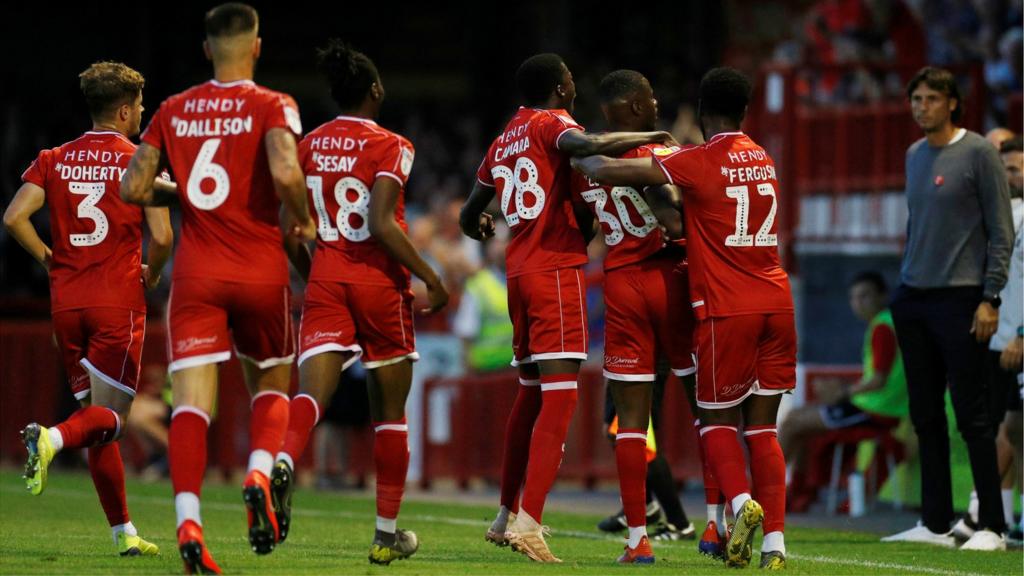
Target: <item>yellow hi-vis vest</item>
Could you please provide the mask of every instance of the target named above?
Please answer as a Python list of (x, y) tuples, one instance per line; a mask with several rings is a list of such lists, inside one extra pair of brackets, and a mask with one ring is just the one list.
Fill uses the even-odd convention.
[(470, 368), (476, 371), (490, 371), (508, 367), (513, 357), (512, 343), (513, 329), (509, 316), (506, 285), (500, 280), (492, 270), (486, 268), (480, 270), (467, 280), (466, 290), (477, 301), (480, 318), (480, 331), (469, 347), (467, 358)]

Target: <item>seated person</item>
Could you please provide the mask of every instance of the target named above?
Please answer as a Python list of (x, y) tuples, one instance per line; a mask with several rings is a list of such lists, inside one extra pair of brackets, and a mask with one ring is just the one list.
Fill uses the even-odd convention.
[(888, 296), (885, 280), (876, 272), (862, 272), (852, 281), (849, 288), (850, 306), (855, 315), (868, 323), (863, 346), (863, 376), (859, 382), (849, 385), (833, 382), (825, 382), (815, 387), (816, 397), (820, 403), (808, 403), (791, 411), (779, 426), (779, 438), (792, 478), (796, 478), (803, 467), (803, 459), (806, 455), (806, 444), (817, 435), (829, 430), (869, 425), (884, 428), (895, 427), (909, 412), (905, 375), (890, 312), (887, 308)]

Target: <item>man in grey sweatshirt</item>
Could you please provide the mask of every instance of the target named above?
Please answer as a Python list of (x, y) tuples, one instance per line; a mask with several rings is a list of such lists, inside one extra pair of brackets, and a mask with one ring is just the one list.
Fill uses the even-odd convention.
[(963, 106), (954, 76), (946, 70), (925, 67), (910, 81), (907, 92), (913, 115), (926, 136), (909, 147), (906, 158), (906, 193), (909, 210), (907, 240), (899, 287), (891, 308), (907, 377), (911, 419), (919, 439), (922, 474), (922, 525), (883, 540), (925, 542), (951, 547), (956, 544), (949, 528), (954, 519), (944, 395), (948, 384), (959, 430), (967, 446), (980, 507), (978, 529), (962, 548), (980, 550), (1005, 549), (1004, 524), (994, 435), (993, 389), (983, 374), (987, 343), (997, 328), (1001, 292), (1006, 282), (1014, 235), (1007, 181), (997, 151), (980, 135), (956, 126)]

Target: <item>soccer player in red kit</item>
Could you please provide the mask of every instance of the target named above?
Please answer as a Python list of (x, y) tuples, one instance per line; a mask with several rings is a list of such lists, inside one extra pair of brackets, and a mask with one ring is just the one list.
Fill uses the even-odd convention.
[[(493, 234), (493, 219), (484, 212), (501, 185), (500, 206), (512, 234), (506, 254), (510, 316), (513, 324), (514, 365), (519, 367), (519, 392), (508, 421), (504, 448), (500, 512), (487, 534), (488, 540), (500, 545), (509, 544), (535, 561), (560, 562), (547, 547), (541, 522), (544, 503), (562, 459), (563, 445), (577, 398), (577, 375), (588, 348), (583, 274), (579, 268), (586, 263), (586, 242), (576, 215), (586, 222), (582, 230), (591, 231), (589, 212), (571, 201), (569, 156), (573, 155), (620, 154), (643, 144), (672, 141), (665, 132), (586, 134), (571, 116), (576, 93), (571, 74), (559, 55), (542, 53), (526, 60), (517, 71), (516, 82), (525, 102), (491, 145), (478, 171), (477, 181), (459, 217), (463, 232), (471, 237), (482, 240)], [(522, 488), (522, 507), (517, 503)]]
[[(645, 485), (647, 462), (645, 453), (657, 357), (666, 356), (674, 374), (684, 381), (688, 398), (693, 396), (695, 367), (692, 354), (693, 313), (690, 307), (677, 304), (689, 300), (685, 238), (666, 244), (659, 217), (672, 238), (682, 236), (682, 214), (668, 202), (679, 194), (673, 185), (664, 185), (647, 189), (599, 184), (574, 171), (573, 188), (600, 222), (606, 245), (604, 295), (606, 314), (604, 370), (619, 419), (615, 447), (623, 508), (628, 526), (628, 542), (620, 563), (651, 563), (655, 559), (646, 534)], [(626, 131), (654, 130), (659, 114), (650, 82), (637, 71), (619, 70), (605, 76), (598, 87), (602, 111), (611, 129)], [(721, 509), (718, 486), (705, 465), (705, 487), (716, 509)], [(621, 158), (650, 158), (654, 145), (644, 145), (626, 152)], [(657, 206), (667, 206), (657, 215), (646, 199), (658, 200)], [(710, 520), (715, 521), (714, 511), (709, 512)], [(698, 409), (691, 397), (694, 414)]]
[[(54, 332), (74, 396), (83, 406), (66, 420), (50, 429), (33, 422), (22, 433), (29, 454), (25, 475), (28, 490), (36, 496), (45, 489), (49, 463), (60, 450), (87, 448), (90, 472), (120, 555), (157, 555), (158, 547), (140, 538), (129, 516), (125, 493), (125, 476), (118, 441), (124, 430), (137, 387), (146, 320), (145, 289), (155, 287), (172, 248), (173, 234), (166, 208), (141, 208), (124, 203), (119, 196), (120, 179), (136, 147), (128, 138), (139, 134), (144, 77), (122, 63), (98, 62), (79, 76), (93, 123), (92, 129), (71, 142), (41, 152), (22, 177), (23, 182), (4, 215), (4, 224), (15, 239), (49, 271)], [(28, 218), (46, 205), (49, 209), (53, 248), (44, 244)], [(142, 262), (142, 223), (144, 218), (151, 233), (146, 266)], [(161, 180), (159, 187), (172, 192), (175, 185)]]
[(404, 190), (414, 162), (414, 148), (407, 139), (375, 124), (386, 92), (376, 66), (366, 55), (333, 38), (319, 53), (319, 65), (329, 80), (332, 95), (343, 114), (315, 129), (299, 144), (299, 156), (318, 223), (318, 239), (312, 265), (307, 247), (294, 239), (287, 241), (289, 256), (308, 282), (299, 333), (300, 390), (291, 403), (288, 431), (271, 479), (282, 540), (289, 529), (294, 462), (303, 454), (310, 433), (336, 389), (341, 372), (361, 358), (368, 372), (368, 390), (375, 433), (374, 452), (377, 498), (376, 532), (369, 552), (369, 562), (383, 565), (412, 555), (419, 548), (416, 534), (396, 527), (409, 462), (408, 431), (404, 407), (412, 383), (412, 363), (419, 358), (415, 348), (410, 270), (426, 283), (429, 300), (428, 314), (444, 308), (449, 296), (438, 275), (416, 251), (406, 234)]
[(251, 80), (261, 45), (256, 11), (247, 5), (229, 2), (207, 12), (205, 52), (213, 62), (214, 79), (168, 98), (155, 114), (124, 177), (121, 192), (126, 199), (143, 204), (157, 201), (149, 185), (155, 172), (166, 162), (183, 188), (178, 195), (182, 211), (182, 238), (175, 261), (169, 307), (169, 346), (174, 404), (169, 435), (169, 460), (177, 514), (179, 547), (187, 571), (219, 571), (203, 542), (199, 497), (206, 461), (206, 434), (217, 391), (217, 363), (228, 361), (233, 347), (240, 360), (252, 399), (251, 452), (243, 493), (248, 516), (250, 545), (257, 554), (271, 553), (279, 535), (270, 492), (269, 477), (287, 427), (289, 404), (287, 393), (295, 347), (289, 306), (288, 263), (283, 247), (279, 216), (280, 200), (298, 222), (290, 232), (313, 239), (316, 226), (308, 212), (303, 175), (297, 159), (296, 138), (302, 132), (297, 107), (290, 96), (258, 86)]
[[(749, 563), (754, 532), (764, 522), (761, 568), (784, 567), (785, 465), (775, 429), (780, 396), (795, 386), (796, 341), (792, 299), (787, 275), (779, 263), (775, 220), (779, 189), (773, 161), (765, 151), (739, 129), (749, 101), (750, 81), (742, 74), (726, 67), (709, 70), (700, 83), (699, 117), (707, 144), (689, 149), (657, 149), (652, 159), (614, 159), (596, 156), (580, 160), (575, 164), (586, 176), (606, 184), (675, 184), (682, 189), (687, 233), (691, 303), (699, 322), (696, 332), (697, 358), (697, 402), (700, 409), (701, 438), (712, 465), (714, 475), (736, 514), (736, 525), (726, 547), (726, 564), (741, 567)], [(743, 452), (736, 435), (741, 420), (750, 456), (754, 489), (764, 506), (751, 498)]]

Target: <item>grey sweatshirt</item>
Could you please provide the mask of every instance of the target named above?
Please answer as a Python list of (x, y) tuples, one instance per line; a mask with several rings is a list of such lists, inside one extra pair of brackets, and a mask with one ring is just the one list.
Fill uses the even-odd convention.
[(906, 194), (909, 211), (906, 246), (901, 271), (901, 283), (918, 288), (982, 286), (986, 297), (997, 295), (1006, 283), (1014, 235), (1008, 183), (996, 149), (977, 133), (959, 128), (951, 143), (935, 149), (922, 139), (909, 146), (906, 157)]

